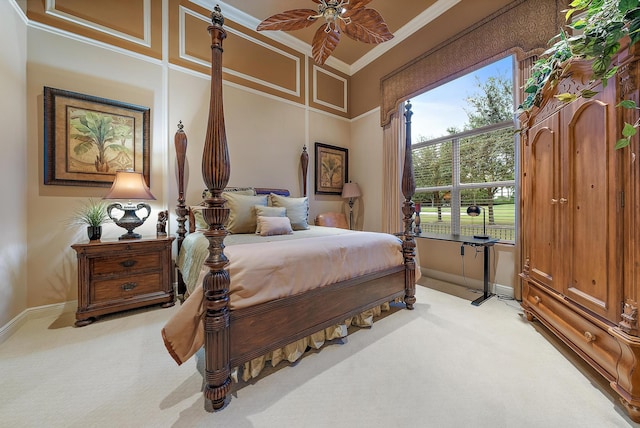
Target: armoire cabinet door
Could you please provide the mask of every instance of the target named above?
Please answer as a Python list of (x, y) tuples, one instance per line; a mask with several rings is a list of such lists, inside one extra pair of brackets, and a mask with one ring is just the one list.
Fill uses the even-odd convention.
[(528, 146), (525, 151), (526, 160), (525, 183), (526, 197), (524, 211), (528, 253), (524, 256), (529, 259), (529, 276), (538, 282), (551, 288), (555, 288), (554, 279), (558, 256), (557, 251), (558, 218), (556, 210), (560, 179), (559, 174), (559, 136), (558, 132), (559, 116), (555, 114), (545, 119), (540, 121), (528, 130)]
[(616, 182), (616, 174), (615, 125), (615, 95), (614, 84), (604, 90), (596, 88), (599, 93), (595, 98), (569, 105), (562, 110), (561, 125), (566, 132), (562, 139), (561, 151), (562, 177), (558, 208), (561, 216), (561, 231), (559, 238), (562, 244), (563, 266), (562, 278), (563, 294), (613, 323), (617, 323), (622, 299), (622, 270), (615, 264), (620, 263), (622, 243), (617, 232), (622, 223), (621, 210), (618, 203), (618, 186)]

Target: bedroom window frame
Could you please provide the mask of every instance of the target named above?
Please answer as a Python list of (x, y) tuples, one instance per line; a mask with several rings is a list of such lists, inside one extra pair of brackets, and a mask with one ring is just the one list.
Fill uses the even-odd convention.
[[(512, 119), (503, 122), (419, 142), (412, 145), (414, 168), (417, 179), (422, 169), (416, 162), (420, 156), (416, 153), (422, 149), (430, 147), (441, 147), (445, 144), (451, 144), (450, 181), (430, 186), (417, 186), (414, 196), (414, 201), (421, 204), (421, 227), (423, 232), (459, 235), (472, 235), (482, 233), (483, 225), (483, 216), (472, 218), (467, 218), (466, 207), (470, 205), (463, 195), (467, 191), (480, 190), (486, 188), (499, 188), (502, 193), (506, 193), (508, 199), (513, 201), (513, 211), (512, 226), (490, 225), (488, 201), (473, 201), (485, 209), (486, 223), (486, 231), (491, 237), (500, 239), (500, 243), (515, 244), (517, 236), (519, 212), (517, 203), (518, 198), (519, 176), (518, 160), (519, 156), (519, 140), (517, 130), (515, 113)], [(482, 182), (464, 182), (461, 178), (460, 154), (461, 146), (470, 140), (489, 134), (499, 132), (510, 132), (513, 136), (513, 179)], [(425, 210), (429, 205), (434, 208), (434, 202), (421, 202), (420, 194), (427, 194), (437, 192), (444, 195), (448, 194), (450, 222), (438, 221), (436, 225), (428, 220), (428, 216), (434, 213), (425, 214)], [(512, 82), (516, 81), (517, 64), (512, 60), (511, 71)], [(446, 205), (439, 200), (440, 207), (436, 206), (438, 219), (443, 220), (442, 209)], [(515, 109), (517, 92), (514, 86), (512, 92), (514, 111)], [(471, 222), (471, 226), (462, 223), (467, 223)]]

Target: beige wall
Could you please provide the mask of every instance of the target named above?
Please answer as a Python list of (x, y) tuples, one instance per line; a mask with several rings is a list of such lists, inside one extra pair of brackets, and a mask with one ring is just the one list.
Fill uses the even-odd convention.
[(1, 111), (0, 120), (2, 157), (0, 155), (0, 193), (4, 202), (0, 215), (0, 234), (2, 238), (0, 249), (0, 289), (0, 326), (4, 325), (27, 307), (27, 273), (26, 269), (27, 251), (27, 192), (28, 188), (26, 150), (27, 143), (26, 134), (27, 125), (26, 106), (26, 90), (27, 34), (26, 23), (21, 19), (19, 11), (11, 2), (2, 1), (0, 5), (0, 79), (0, 101)]
[[(461, 255), (461, 244), (456, 242), (442, 241), (430, 239), (418, 238), (417, 245), (422, 273), (426, 276), (452, 283), (465, 287), (479, 290), (483, 288), (483, 247), (464, 246), (464, 255)], [(515, 246), (506, 244), (499, 244), (490, 248), (490, 283), (513, 288), (516, 283), (515, 262)]]
[[(68, 220), (80, 204), (90, 197), (99, 198), (105, 196), (109, 188), (43, 185), (43, 139), (43, 87), (46, 86), (151, 107), (150, 188), (157, 200), (150, 202), (152, 212), (150, 219), (156, 218), (159, 210), (165, 208), (165, 190), (167, 159), (167, 147), (163, 86), (163, 70), (158, 62), (124, 54), (30, 27), (28, 33), (27, 95), (28, 139), (28, 234), (27, 239), (29, 251), (27, 266), (29, 274), (28, 300), (27, 305), (31, 307), (77, 299), (76, 255), (69, 245), (86, 239), (86, 230), (80, 226), (68, 227)], [(111, 223), (103, 229), (103, 238), (115, 238), (125, 231)], [(155, 234), (155, 222), (148, 221), (136, 231), (143, 234)]]
[(383, 170), (382, 146), (383, 138), (382, 129), (379, 125), (379, 109), (375, 109), (353, 120), (351, 126), (351, 141), (350, 176), (353, 177), (353, 181), (358, 183), (361, 189), (362, 195), (357, 206), (354, 206), (356, 222), (361, 229), (373, 231), (382, 231), (382, 210), (383, 202), (382, 198)]
[(312, 198), (310, 210), (310, 221), (314, 220), (316, 215), (322, 212), (339, 211), (349, 212), (344, 200), (339, 195), (315, 195), (314, 191), (315, 187), (315, 150), (314, 143), (318, 142), (335, 146), (343, 147), (349, 149), (349, 165), (348, 178), (353, 181), (354, 175), (352, 167), (357, 156), (353, 152), (351, 144), (350, 129), (351, 126), (350, 121), (313, 110), (309, 112), (309, 132), (308, 145), (309, 155), (309, 194)]
[[(231, 164), (230, 186), (247, 186), (285, 188), (295, 197), (303, 196), (303, 187), (300, 156), (306, 143), (309, 155), (309, 167), (307, 179), (307, 193), (310, 205), (310, 222), (319, 212), (341, 210), (343, 201), (339, 196), (314, 195), (314, 145), (316, 141), (348, 148), (350, 141), (350, 122), (342, 118), (313, 110), (307, 107), (229, 83), (224, 81), (223, 90), (226, 134)], [(208, 117), (210, 84), (208, 76), (174, 68), (169, 71), (169, 96), (170, 100), (169, 119), (170, 146), (169, 161), (171, 178), (167, 184), (170, 189), (169, 209), (173, 209), (177, 195), (177, 185), (174, 178), (177, 170), (173, 144), (178, 121), (182, 120), (188, 139), (186, 177), (186, 187), (187, 203), (197, 204), (204, 187), (199, 160), (203, 149)]]

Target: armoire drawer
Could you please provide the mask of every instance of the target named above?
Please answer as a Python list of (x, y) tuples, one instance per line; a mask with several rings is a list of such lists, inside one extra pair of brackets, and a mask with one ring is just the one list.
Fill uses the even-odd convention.
[(527, 305), (544, 324), (560, 333), (560, 337), (577, 351), (599, 371), (605, 371), (610, 379), (616, 377), (616, 365), (621, 353), (619, 344), (608, 332), (609, 326), (568, 301), (561, 295), (555, 295), (528, 281), (523, 298)]

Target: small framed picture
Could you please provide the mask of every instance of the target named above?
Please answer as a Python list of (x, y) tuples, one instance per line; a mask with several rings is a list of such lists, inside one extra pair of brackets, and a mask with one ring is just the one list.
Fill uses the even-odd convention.
[(341, 195), (344, 183), (348, 182), (348, 149), (315, 142), (315, 194)]

